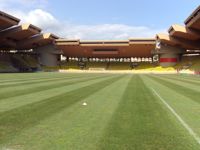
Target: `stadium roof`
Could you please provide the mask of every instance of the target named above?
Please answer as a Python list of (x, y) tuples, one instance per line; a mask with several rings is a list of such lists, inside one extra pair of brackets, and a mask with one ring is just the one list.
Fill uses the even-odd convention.
[(56, 46), (63, 51), (64, 55), (71, 57), (89, 57), (104, 58), (108, 58), (129, 57), (151, 57), (151, 52), (155, 47), (155, 39), (134, 39), (126, 40), (114, 41), (108, 40), (100, 41), (102, 40), (96, 41), (85, 41), (75, 40), (59, 39), (55, 41)]
[(30, 49), (39, 47), (50, 44), (51, 43), (55, 41), (53, 40), (60, 38), (56, 36), (53, 34), (49, 33), (45, 33), (43, 34), (38, 34), (27, 39), (23, 40), (18, 43), (17, 44), (17, 49)]
[(11, 48), (17, 48), (17, 43), (21, 41), (23, 41), (23, 40), (35, 35), (35, 34), (39, 34), (41, 31), (42, 30), (30, 24), (22, 24), (24, 25), (15, 26), (4, 30), (0, 32), (0, 42), (2, 43), (3, 41), (3, 45), (1, 44), (1, 46)]
[(37, 27), (33, 25), (29, 24), (22, 24), (24, 25), (15, 26), (7, 29), (0, 32), (0, 38), (2, 38), (11, 39), (15, 41), (19, 41), (30, 37), (36, 35), (34, 34), (39, 34), (41, 31), (42, 30)]
[(31, 24), (26, 24), (18, 25), (20, 21), (19, 19), (15, 18), (15, 17), (0, 11), (0, 48), (4, 50), (27, 50), (35, 48), (49, 44), (54, 42), (54, 40), (60, 38), (50, 33), (45, 33), (41, 34), (42, 30), (39, 28)]
[(157, 34), (156, 39), (163, 43), (173, 46), (181, 47), (182, 48), (192, 50), (198, 50), (200, 47), (200, 43), (197, 41), (195, 41), (187, 40), (183, 38), (179, 38), (172, 36), (171, 36), (167, 34)]
[[(60, 39), (55, 41), (55, 43), (59, 49), (63, 50), (64, 54), (68, 56), (75, 57), (131, 57), (147, 57), (151, 56), (151, 52), (155, 47), (155, 39), (133, 39), (117, 41), (86, 41), (74, 40)], [(165, 44), (178, 47), (185, 49), (196, 50), (200, 49), (200, 5), (188, 18), (185, 22), (186, 26), (177, 25), (177, 24), (171, 26), (168, 30), (169, 34), (157, 34), (156, 37), (157, 40)]]
[(200, 6), (186, 19), (185, 24), (185, 26), (178, 25), (176, 24), (171, 26), (168, 31), (169, 35), (167, 34), (158, 34), (156, 35), (156, 39), (162, 43), (168, 44), (168, 45), (180, 47), (186, 49), (195, 50), (199, 50), (200, 48)]
[(194, 12), (185, 20), (185, 24), (188, 28), (197, 29), (195, 30), (200, 30), (200, 6), (198, 6)]
[(5, 29), (13, 26), (16, 25), (20, 22), (20, 19), (16, 18), (17, 17), (12, 16), (1, 11), (0, 12), (0, 30), (4, 30)]
[(172, 36), (182, 38), (189, 40), (199, 40), (200, 38), (200, 34), (197, 33), (199, 32), (196, 32), (184, 26), (179, 25), (175, 24), (177, 25), (172, 25), (169, 29), (168, 31), (170, 36)]
[(41, 29), (31, 24), (25, 24), (19, 25), (20, 19), (0, 11), (0, 48), (4, 50), (14, 50), (12, 49), (21, 50), (25, 50), (32, 49), (50, 44), (56, 44), (57, 48), (63, 51), (65, 55), (73, 57), (151, 57), (151, 52), (155, 47), (156, 39), (161, 42), (169, 45), (191, 50), (200, 50), (200, 6), (185, 20), (185, 26), (178, 25), (176, 24), (171, 26), (168, 31), (169, 34), (157, 34), (155, 39), (137, 39), (132, 38), (128, 40), (122, 40), (114, 41), (108, 40), (86, 41), (62, 39), (50, 33), (42, 33)]

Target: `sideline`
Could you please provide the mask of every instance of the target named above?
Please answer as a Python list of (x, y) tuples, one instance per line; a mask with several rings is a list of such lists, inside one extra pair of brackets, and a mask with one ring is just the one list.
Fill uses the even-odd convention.
[(193, 137), (200, 146), (200, 138), (192, 129), (185, 121), (181, 118), (171, 106), (158, 94), (155, 89), (151, 88), (153, 92), (164, 104), (173, 114), (178, 120), (185, 128), (189, 133), (192, 137), (193, 135)]

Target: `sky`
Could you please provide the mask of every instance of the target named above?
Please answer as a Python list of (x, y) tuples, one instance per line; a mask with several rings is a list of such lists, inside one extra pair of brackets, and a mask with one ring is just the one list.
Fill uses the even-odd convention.
[(167, 31), (172, 24), (183, 24), (186, 18), (191, 14), (193, 10), (199, 6), (200, 2), (199, 0), (128, 0), (0, 0), (0, 10), (8, 13), (21, 19), (21, 23), (30, 23), (39, 27), (45, 32), (50, 32), (63, 38), (71, 39), (92, 40), (125, 40), (129, 38), (145, 38), (154, 37), (158, 33), (167, 33)]

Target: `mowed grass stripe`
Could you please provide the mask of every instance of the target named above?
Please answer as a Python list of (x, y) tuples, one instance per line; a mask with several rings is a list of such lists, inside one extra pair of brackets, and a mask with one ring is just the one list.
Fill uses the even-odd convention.
[[(177, 113), (193, 130), (199, 137), (200, 135), (200, 127), (199, 129), (200, 124), (200, 120), (199, 113), (200, 103), (194, 101), (188, 97), (183, 94), (179, 93), (175, 90), (168, 87), (167, 87), (160, 82), (158, 82), (152, 79), (148, 76), (142, 76), (142, 79), (143, 77), (145, 83), (149, 88), (153, 88), (158, 92), (160, 96), (161, 96), (166, 99), (165, 100)], [(186, 90), (185, 92), (187, 92)]]
[[(13, 73), (15, 74), (12, 74), (12, 76), (10, 76), (4, 79), (5, 78), (1, 78), (7, 76), (4, 74), (0, 74), (0, 83), (13, 82), (19, 81), (30, 80), (46, 79), (50, 78), (54, 78), (63, 77), (67, 75), (65, 74), (54, 73), (54, 75), (51, 75), (51, 73), (34, 73), (36, 74), (30, 73), (30, 77), (28, 76), (28, 72), (27, 74), (22, 76), (21, 73), (16, 73), (18, 74)], [(73, 74), (74, 76), (76, 75), (74, 74)], [(15, 76), (18, 75), (17, 77)], [(9, 73), (8, 75), (10, 75)]]
[[(12, 81), (17, 80), (15, 81), (20, 80), (28, 79), (32, 80), (40, 78), (42, 79), (49, 78), (62, 77), (66, 75), (66, 73), (50, 72), (41, 72), (39, 73), (14, 73), (4, 74), (0, 74), (0, 77), (1, 81)], [(78, 75), (75, 73), (71, 73), (69, 74)]]
[[(1, 87), (0, 94), (1, 95), (3, 93), (14, 90), (24, 90), (26, 86), (26, 88), (32, 87), (36, 87), (42, 85), (49, 84), (47, 83), (61, 82), (67, 80), (73, 79), (84, 78), (84, 77), (86, 78), (89, 76), (87, 75), (78, 75), (74, 76), (72, 75), (71, 77), (71, 74), (66, 74), (62, 79), (61, 77), (58, 81), (58, 79), (54, 80), (53, 78), (53, 80), (51, 79), (50, 81), (38, 82), (38, 81), (35, 83), (31, 83), (23, 85), (22, 83), (22, 85), (18, 85), (18, 84), (2, 88)], [(94, 76), (107, 76), (105, 75), (91, 75)]]
[(64, 93), (72, 91), (77, 89), (80, 88), (103, 81), (107, 79), (110, 79), (117, 76), (115, 75), (116, 76), (111, 76), (95, 79), (86, 79), (86, 80), (82, 82), (74, 81), (76, 82), (69, 85), (62, 86), (58, 88), (59, 87), (55, 88), (46, 90), (33, 93), (30, 93), (13, 97), (7, 98), (0, 101), (0, 112), (8, 111), (9, 110), (19, 107), (29, 104), (37, 102), (53, 97), (64, 94)]
[(179, 74), (175, 76), (181, 76), (181, 78), (194, 80), (195, 81), (200, 81), (200, 79), (199, 75), (192, 75), (182, 74), (184, 75)]
[[(20, 78), (16, 78), (15, 75), (15, 74), (11, 77), (10, 78), (5, 80), (1, 78), (0, 83), (1, 84), (8, 82), (19, 82), (23, 81), (22, 82), (27, 80), (31, 80), (31, 81), (43, 79), (43, 80), (57, 78), (62, 78), (68, 76), (73, 76), (71, 77), (80, 76), (85, 76), (89, 74), (85, 73), (83, 74), (73, 73), (59, 73), (55, 72), (53, 73), (30, 73), (30, 76), (20, 76)], [(0, 75), (1, 77), (1, 73)], [(100, 73), (99, 75), (101, 75)]]
[(200, 85), (200, 81), (193, 80), (189, 79), (181, 78), (181, 76), (175, 76), (177, 77), (170, 75), (160, 75), (160, 77), (174, 80), (183, 82), (193, 84), (199, 86)]
[[(23, 81), (17, 82), (10, 82), (12, 83), (8, 82), (4, 84), (2, 84), (0, 85), (0, 89), (8, 87), (20, 86), (20, 85), (22, 86), (32, 84), (43, 83), (53, 81), (57, 81), (65, 79), (70, 79), (75, 77), (73, 76), (69, 76), (65, 77), (53, 78), (41, 79), (35, 80), (33, 81), (28, 79)], [(76, 76), (79, 77), (81, 76)]]
[(163, 109), (154, 96), (150, 90), (138, 76), (134, 76), (128, 85), (119, 105), (119, 106), (110, 122), (100, 143), (100, 148), (98, 149), (105, 150), (109, 149), (118, 150), (126, 149), (141, 150), (158, 150), (156, 149), (165, 150), (189, 150), (197, 148), (193, 144), (189, 138), (184, 137), (184, 129), (180, 129), (181, 126), (174, 117), (165, 110), (167, 109)]
[(98, 82), (81, 88), (52, 97), (32, 104), (17, 108), (7, 112), (0, 113), (0, 143), (3, 143), (10, 139), (23, 129), (31, 127), (43, 120), (55, 114), (77, 102), (83, 99), (105, 87), (115, 82), (121, 78), (123, 77), (121, 76), (117, 76), (119, 77), (115, 77)]
[(14, 77), (9, 79), (3, 80), (5, 79), (1, 79), (0, 84), (0, 85), (4, 83), (11, 82), (9, 83), (14, 82), (19, 82), (23, 81), (21, 82), (29, 80), (33, 81), (36, 80), (40, 80), (54, 78), (65, 77), (63, 76), (58, 76), (54, 77), (50, 76), (46, 76), (44, 77), (39, 77), (31, 78), (23, 77), (19, 79), (20, 78), (15, 79)]
[(194, 81), (195, 83), (195, 81), (200, 82), (200, 77), (198, 75), (186, 74), (174, 74), (170, 76), (175, 77), (177, 77), (182, 79)]
[[(12, 82), (13, 81), (7, 81), (4, 83), (0, 84), (0, 89), (2, 86), (2, 88), (13, 86), (18, 86), (18, 84), (22, 84), (23, 85), (31, 83), (37, 83), (41, 81), (43, 82), (47, 82), (53, 80), (51, 81), (70, 78), (81, 77), (85, 76), (86, 77), (91, 76), (88, 74), (77, 74), (67, 73), (63, 73), (63, 74), (61, 77), (60, 75), (56, 76), (48, 76), (47, 74), (47, 77), (43, 78), (34, 79), (34, 80), (24, 77), (23, 80), (18, 81), (14, 82), (16, 81)], [(105, 75), (103, 74), (98, 74), (98, 75)], [(97, 74), (92, 74), (95, 75), (93, 76), (97, 75)], [(59, 73), (54, 73), (57, 74)]]
[(200, 139), (199, 137), (187, 123), (183, 120), (181, 116), (180, 117), (178, 113), (177, 115), (177, 113), (167, 102), (163, 97), (161, 97), (159, 93), (153, 88), (151, 88), (153, 92), (163, 103), (172, 113), (183, 126), (188, 132), (196, 141), (200, 146)]
[(164, 79), (159, 78), (155, 76), (149, 76), (149, 77), (157, 82), (158, 82), (171, 89), (172, 89), (177, 92), (185, 96), (186, 96), (192, 100), (197, 102), (200, 103), (200, 92), (193, 90), (189, 88), (187, 88), (183, 82), (182, 85), (177, 85), (174, 80), (173, 82), (167, 81)]
[(183, 86), (183, 84), (185, 88), (186, 87), (190, 89), (195, 91), (200, 92), (199, 85), (197, 84), (198, 85), (189, 83), (182, 81), (180, 81), (175, 79), (171, 79), (161, 76), (157, 75), (153, 75), (154, 77), (157, 76), (155, 77), (169, 82), (170, 82), (180, 86)]
[[(15, 148), (15, 145), (20, 145), (20, 149), (26, 149), (30, 150), (35, 149), (49, 149), (47, 150), (61, 149), (78, 150), (76, 149), (96, 150), (98, 146), (99, 139), (101, 138), (103, 131), (115, 111), (129, 81), (132, 75), (127, 75), (110, 85), (105, 87), (83, 99), (75, 103), (69, 107), (41, 122), (33, 127), (23, 131), (19, 134), (8, 144), (3, 145), (4, 148), (13, 149)], [(87, 102), (88, 106), (82, 106), (82, 102)]]
[(9, 81), (2, 84), (0, 84), (0, 88), (3, 88), (11, 86), (25, 85), (31, 83), (29, 84), (34, 83), (43, 82), (47, 82), (53, 80), (51, 81), (56, 80), (57, 80), (65, 78), (74, 78), (72, 77), (68, 77), (70, 76), (66, 77), (52, 78), (38, 79), (32, 80), (26, 79), (22, 81), (13, 82), (9, 82)]
[(107, 76), (94, 76), (88, 77), (84, 76), (80, 76), (80, 77), (67, 78), (63, 78), (63, 80), (46, 82), (45, 83), (31, 84), (23, 86), (12, 87), (3, 89), (4, 90), (0, 91), (0, 100), (12, 97), (23, 95), (30, 93), (34, 93), (37, 92), (51, 89), (56, 88), (57, 88), (68, 85), (74, 84), (78, 82), (83, 82), (90, 79), (96, 79), (105, 77)]

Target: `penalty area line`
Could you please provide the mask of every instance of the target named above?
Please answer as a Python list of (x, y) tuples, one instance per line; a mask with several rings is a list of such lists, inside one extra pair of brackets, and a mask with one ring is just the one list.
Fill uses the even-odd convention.
[(165, 99), (161, 97), (155, 89), (151, 88), (153, 92), (162, 102), (171, 112), (178, 120), (182, 125), (196, 141), (200, 146), (200, 138), (192, 129), (178, 114), (176, 112), (165, 100)]

